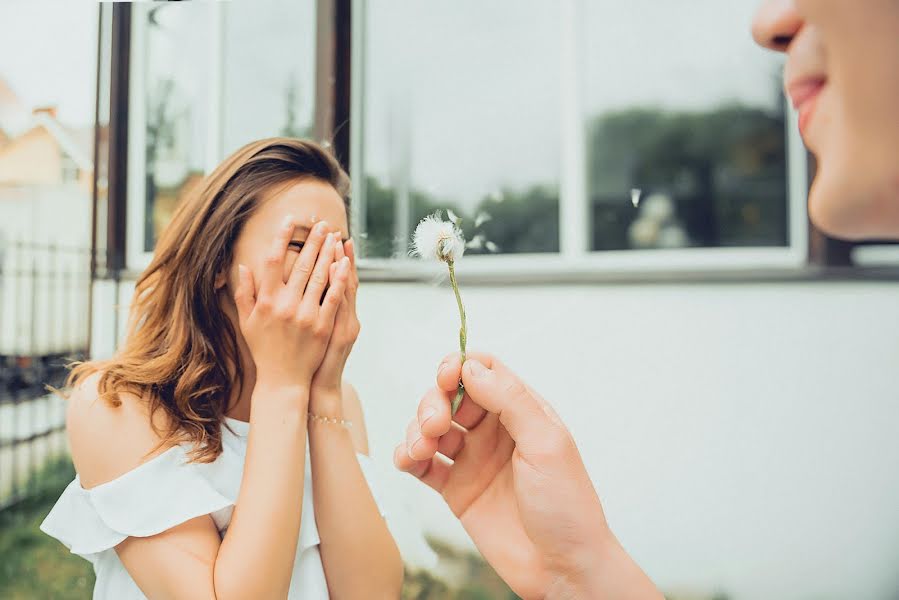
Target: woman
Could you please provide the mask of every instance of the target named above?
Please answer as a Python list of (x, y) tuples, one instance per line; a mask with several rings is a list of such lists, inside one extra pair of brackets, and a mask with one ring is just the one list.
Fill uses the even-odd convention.
[(334, 158), (315, 144), (288, 139), (269, 139), (246, 145), (223, 163), (207, 178), (203, 191), (181, 204), (159, 241), (152, 263), (138, 280), (131, 309), (131, 328), (121, 348), (111, 359), (81, 364), (72, 371), (66, 424), (77, 474), (41, 528), (93, 563), (97, 577), (93, 598), (124, 600), (140, 598), (397, 598), (402, 582), (402, 560), (367, 483), (365, 473), (366, 434), (358, 397), (342, 380), (344, 366), (359, 329), (355, 311), (357, 280), (348, 225), (348, 179)]
[[(499, 361), (488, 355), (471, 354), (463, 369), (458, 356), (448, 357), (438, 370), (437, 385), (421, 401), (417, 417), (411, 420), (405, 441), (396, 446), (395, 465), (440, 492), (492, 566), (524, 598), (662, 598), (618, 541), (606, 523), (600, 502), (572, 438), (549, 404)], [(857, 239), (899, 236), (899, 0), (769, 0), (759, 9), (753, 28), (754, 38), (763, 46), (786, 53), (785, 89), (798, 110), (803, 139), (818, 159), (818, 171), (809, 196), (809, 214), (815, 225), (834, 235)], [(455, 392), (460, 376), (468, 393), (454, 418), (450, 416), (449, 399)]]

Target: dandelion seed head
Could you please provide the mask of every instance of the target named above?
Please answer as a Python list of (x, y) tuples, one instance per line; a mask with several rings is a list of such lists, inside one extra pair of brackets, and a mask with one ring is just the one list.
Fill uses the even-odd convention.
[(462, 231), (452, 222), (443, 221), (439, 212), (424, 218), (417, 226), (413, 236), (413, 254), (426, 259), (434, 259), (445, 262), (454, 262), (462, 257), (466, 246)]

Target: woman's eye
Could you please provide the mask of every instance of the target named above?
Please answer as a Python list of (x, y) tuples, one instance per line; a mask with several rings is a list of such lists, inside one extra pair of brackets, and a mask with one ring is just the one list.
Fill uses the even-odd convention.
[(304, 242), (296, 241), (292, 241), (288, 244), (288, 248), (300, 252), (304, 246)]

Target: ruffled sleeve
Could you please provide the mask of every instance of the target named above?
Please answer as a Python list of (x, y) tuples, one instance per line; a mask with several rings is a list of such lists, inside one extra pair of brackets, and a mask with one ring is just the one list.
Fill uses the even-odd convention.
[(194, 518), (233, 506), (234, 502), (220, 494), (192, 463), (187, 462), (186, 452), (179, 445), (166, 451), (116, 479), (90, 489), (84, 489), (77, 476), (66, 488), (40, 527), (43, 532), (57, 539), (73, 552), (95, 563), (98, 554), (114, 547), (129, 537), (146, 537), (155, 535)]

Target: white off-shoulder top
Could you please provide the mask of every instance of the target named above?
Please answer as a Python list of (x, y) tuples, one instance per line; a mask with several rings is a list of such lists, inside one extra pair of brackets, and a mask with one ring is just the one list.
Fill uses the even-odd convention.
[[(119, 559), (114, 547), (128, 537), (145, 537), (155, 535), (198, 516), (210, 514), (222, 537), (228, 528), (241, 483), (250, 423), (228, 418), (222, 430), (223, 453), (213, 462), (204, 464), (187, 462), (187, 447), (175, 446), (113, 480), (90, 489), (83, 489), (78, 476), (69, 484), (41, 526), (41, 530), (60, 541), (74, 553), (93, 563), (96, 579), (93, 595), (94, 600), (141, 600), (146, 598)], [(319, 549), (320, 538), (315, 519), (308, 442), (301, 527), (288, 600), (326, 600), (329, 596)], [(357, 455), (364, 474), (382, 515), (386, 518), (381, 487), (375, 475), (377, 470), (368, 456)]]

